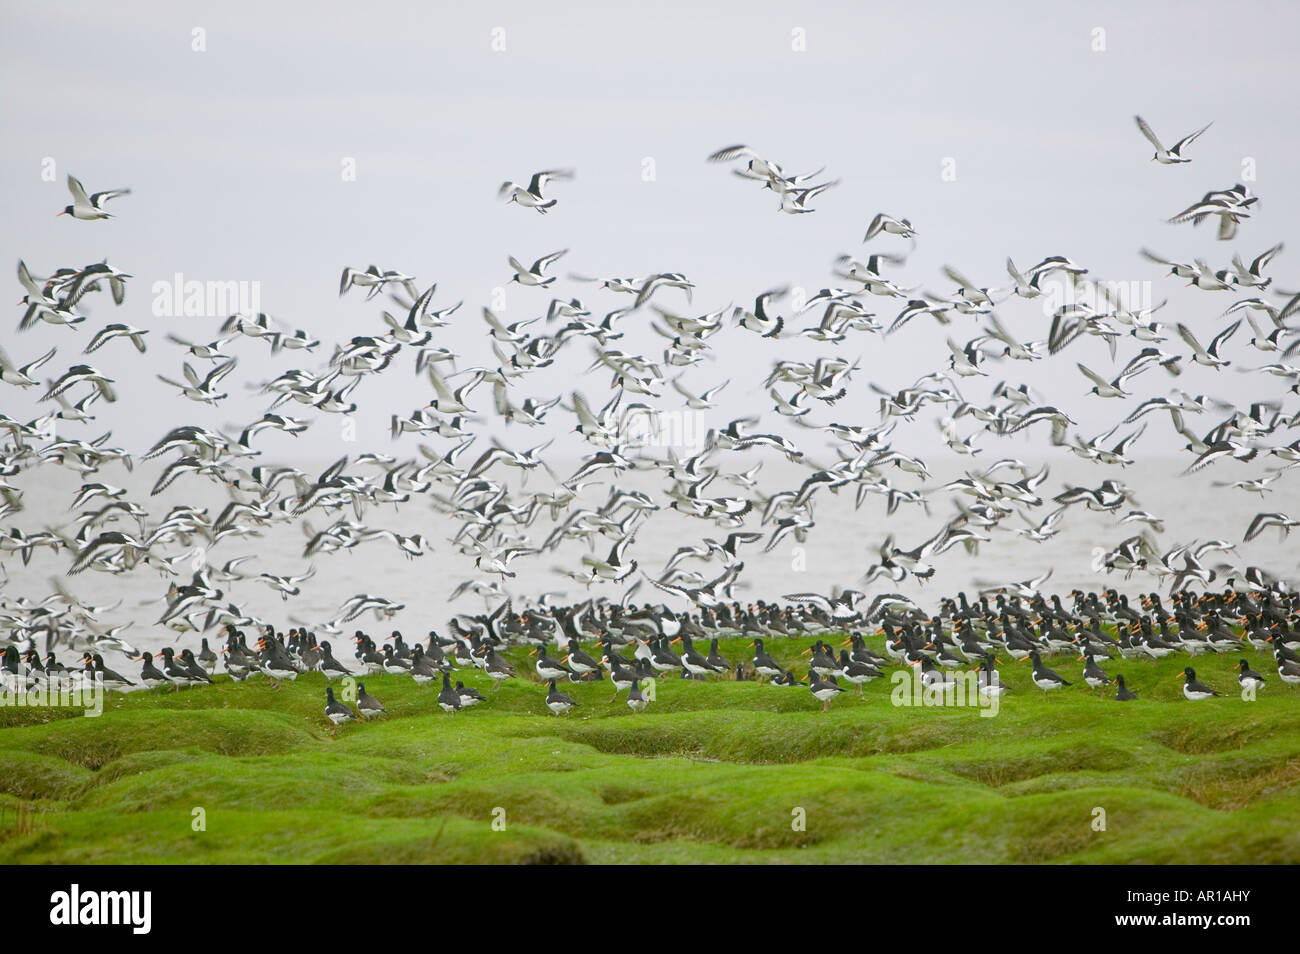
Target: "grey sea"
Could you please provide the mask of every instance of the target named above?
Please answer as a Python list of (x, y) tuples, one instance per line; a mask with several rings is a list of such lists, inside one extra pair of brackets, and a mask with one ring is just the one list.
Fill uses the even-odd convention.
[[(1149, 572), (1107, 572), (1101, 555), (1138, 532), (1149, 532), (1161, 553), (1181, 543), (1225, 540), (1236, 549), (1208, 554), (1203, 562), (1216, 571), (1215, 588), (1253, 564), (1293, 583), (1300, 567), (1300, 550), (1272, 530), (1243, 545), (1243, 532), (1257, 511), (1295, 511), (1298, 491), (1283, 477), (1264, 495), (1215, 484), (1244, 479), (1256, 471), (1229, 459), (1191, 476), (1180, 476), (1184, 461), (1142, 461), (1121, 470), (1062, 455), (1029, 466), (1050, 468), (1039, 494), (1048, 502), (1028, 513), (1037, 522), (1055, 507), (1049, 499), (1067, 486), (1093, 486), (1116, 476), (1130, 488), (1133, 499), (1116, 513), (1092, 512), (1077, 504), (1065, 512), (1058, 535), (1042, 543), (999, 529), (973, 555), (958, 547), (933, 559), (937, 571), (928, 583), (862, 580), (888, 533), (904, 548), (918, 546), (951, 516), (961, 495), (954, 491), (931, 492), (926, 509), (907, 503), (885, 523), (885, 498), (872, 494), (856, 509), (852, 487), (837, 495), (823, 490), (815, 498), (816, 525), (802, 543), (788, 536), (769, 553), (762, 552), (774, 526), (760, 524), (761, 505), (745, 518), (744, 529), (764, 531), (764, 540), (741, 547), (744, 569), (733, 591), (737, 601), (780, 600), (785, 594), (855, 588), (867, 593), (900, 592), (928, 606), (944, 595), (1036, 579), (1051, 571), (1041, 588), (1048, 593), (1111, 587), (1130, 595), (1169, 588), (1170, 582)], [(196, 646), (200, 635), (159, 626), (169, 582), (187, 583), (193, 570), (249, 556), (237, 569), (243, 574), (299, 575), (314, 567), (315, 574), (290, 601), (254, 578), (219, 583), (223, 600), (282, 629), (302, 623), (321, 632), (355, 593), (383, 597), (405, 607), (389, 619), (366, 615), (339, 627), (384, 636), (395, 628), (417, 639), (458, 613), (481, 613), (500, 605), (500, 596), (450, 595), (464, 579), (485, 579), (473, 566), (473, 556), (451, 542), (461, 524), (418, 497), (401, 508), (370, 506), (361, 519), (366, 526), (425, 536), (429, 553), (409, 559), (391, 542), (376, 539), (342, 552), (304, 556), (307, 535), (297, 519), (257, 529), (258, 535), (225, 539), (208, 551), (202, 538), (165, 548), (166, 556), (184, 554), (174, 578), (143, 564), (121, 575), (91, 570), (67, 577), (72, 554), (38, 549), (26, 567), (17, 553), (4, 553), (3, 600), (43, 600), (60, 584), (85, 604), (103, 608), (98, 618), (103, 627), (131, 623), (120, 635), (139, 650), (156, 650), (165, 645)], [(732, 529), (668, 511), (661, 470), (625, 473), (583, 491), (578, 503), (594, 509), (605, 503), (611, 484), (644, 491), (664, 508), (639, 524), (627, 555), (638, 562), (638, 571), (622, 583), (578, 581), (587, 544), (572, 540), (512, 562), (516, 576), (500, 582), (517, 609), (547, 594), (560, 603), (595, 598), (663, 603), (681, 610), (688, 604), (650, 584), (678, 548), (710, 536), (721, 541)], [(75, 534), (69, 510), (81, 479), (68, 469), (45, 466), (24, 472), (12, 481), (25, 492), (13, 523), (29, 534), (51, 526)], [(230, 499), (211, 481), (185, 477), (152, 500), (148, 493), (158, 468), (148, 465), (132, 474), (113, 464), (91, 479), (127, 488), (127, 499), (147, 501), (153, 523), (178, 503), (206, 507), (213, 518)], [(760, 490), (797, 489), (809, 469), (756, 453), (737, 456), (737, 471), (762, 461)], [(978, 466), (968, 458), (931, 464), (931, 489)], [(554, 527), (545, 512), (531, 527), (516, 530), (533, 546), (541, 544)], [(1163, 533), (1119, 519), (1136, 508), (1163, 519)], [(312, 530), (356, 514), (314, 509), (305, 516)], [(712, 579), (722, 565), (687, 559), (682, 566)], [(550, 489), (551, 478), (540, 469), (529, 476), (523, 491)], [(754, 492), (718, 479), (709, 492), (754, 497)], [(920, 479), (898, 472), (890, 480), (903, 490), (919, 486)], [(329, 461), (298, 461), (295, 465), (313, 474)], [(594, 551), (603, 557), (614, 539), (597, 536)], [(1030, 523), (1009, 517), (1002, 528)], [(566, 463), (552, 465), (564, 477)], [(117, 526), (134, 532), (134, 522)]]

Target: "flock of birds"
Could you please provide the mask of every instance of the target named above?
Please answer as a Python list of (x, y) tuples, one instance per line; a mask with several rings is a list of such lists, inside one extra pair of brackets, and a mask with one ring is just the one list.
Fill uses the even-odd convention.
[[(453, 617), (445, 634), (430, 630), (426, 641), (409, 644), (397, 629), (381, 645), (361, 628), (353, 633), (354, 665), (338, 660), (330, 641), (301, 626), (282, 634), (267, 625), (253, 648), (242, 628), (228, 622), (219, 656), (203, 636), (199, 650), (163, 648), (158, 657), (145, 651), (136, 680), (108, 668), (100, 652), (85, 650), (80, 670), (68, 670), (54, 655), (8, 645), (0, 659), (0, 684), (13, 693), (66, 678), (112, 691), (211, 684), (219, 663), (236, 683), (261, 674), (278, 686), (302, 673), (319, 672), (329, 680), (375, 674), (408, 677), (421, 686), (441, 680), (436, 704), (450, 714), (486, 701), (483, 692), (451, 677), (460, 670), (479, 671), (497, 685), (520, 677), (507, 652), (528, 646), (538, 680), (547, 686), (545, 705), (554, 715), (566, 714), (579, 704), (556, 684), (609, 681), (634, 712), (642, 712), (654, 696), (642, 691), (642, 682), (669, 677), (767, 682), (776, 687), (805, 685), (824, 710), (850, 684), (858, 689), (896, 669), (915, 667), (923, 688), (942, 694), (955, 688), (962, 668), (975, 675), (974, 688), (986, 702), (1012, 691), (998, 675), (999, 652), (1032, 665), (1031, 681), (1045, 695), (1073, 684), (1045, 664), (1042, 657), (1067, 653), (1085, 661), (1080, 679), (1092, 691), (1114, 686), (1117, 702), (1137, 699), (1122, 674), (1108, 675), (1108, 660), (1161, 659), (1171, 655), (1237, 654), (1238, 683), (1253, 696), (1268, 683), (1251, 665), (1246, 652), (1272, 652), (1281, 682), (1300, 686), (1300, 595), (1263, 591), (1253, 596), (1230, 588), (1220, 592), (1175, 591), (1168, 609), (1157, 592), (1142, 595), (1140, 610), (1112, 588), (1101, 595), (1074, 590), (1068, 610), (1059, 597), (1016, 593), (942, 599), (938, 614), (929, 617), (917, 604), (884, 594), (860, 609), (862, 594), (850, 590), (834, 601), (815, 595), (795, 595), (796, 603), (712, 603), (680, 614), (662, 605), (623, 605), (593, 598), (579, 604), (545, 605), (515, 613), (505, 602), (489, 614)], [(327, 687), (325, 716), (336, 724), (386, 714), (384, 706), (357, 681), (354, 709)], [(770, 653), (765, 641), (798, 639), (819, 635), (799, 656), (808, 656), (806, 681)], [(1189, 665), (1181, 673), (1185, 698), (1197, 701), (1224, 694), (1202, 683)], [(753, 657), (732, 664), (720, 650), (720, 640), (747, 640)], [(884, 636), (883, 654), (866, 644), (871, 635)], [(845, 634), (839, 652), (821, 636)], [(564, 647), (560, 656), (551, 655), (551, 644)]]
[[(184, 402), (221, 407), (242, 354), (253, 348), (315, 360), (251, 386), (267, 398), (262, 416), (230, 432), (186, 423), (169, 428), (140, 456), (110, 444), (111, 431), (89, 439), (67, 436), (118, 400), (118, 381), (80, 357), (66, 369), (53, 364), (63, 344), (20, 365), (0, 348), (0, 383), (39, 392), (43, 414), (25, 423), (0, 412), (0, 560), (63, 556), (65, 574), (158, 572), (166, 582), (157, 626), (201, 640), (201, 649), (140, 653), (104, 616), (116, 607), (87, 605), (58, 577), (43, 600), (0, 593), (0, 637), (6, 686), (26, 685), (58, 670), (58, 648), (83, 652), (83, 669), (112, 688), (209, 682), (217, 661), (205, 634), (219, 634), (229, 675), (292, 678), (300, 671), (349, 672), (314, 633), (337, 636), (364, 614), (391, 620), (406, 604), (382, 595), (353, 594), (331, 619), (296, 624), (285, 638), (226, 591), (261, 584), (287, 600), (300, 596), (316, 567), (282, 575), (213, 552), (293, 523), (306, 532), (305, 561), (379, 542), (414, 560), (436, 550), (424, 535), (362, 521), (423, 504), (457, 526), (446, 543), (477, 569), (446, 596), (481, 595), (494, 611), (453, 616), (448, 634), (408, 648), (398, 632), (381, 647), (357, 629), (357, 658), (364, 670), (442, 681), (437, 702), (449, 712), (481, 701), (481, 693), (449, 678), (458, 666), (475, 666), (497, 680), (516, 675), (503, 651), (527, 643), (556, 714), (575, 705), (556, 682), (610, 677), (635, 710), (646, 706), (641, 681), (666, 673), (799, 682), (764, 651), (762, 639), (848, 632), (851, 650), (813, 643), (806, 683), (820, 702), (880, 676), (893, 657), (941, 683), (954, 666), (977, 665), (983, 692), (999, 694), (994, 653), (1031, 660), (1039, 689), (1069, 685), (1041, 661), (1064, 650), (1081, 654), (1089, 687), (1109, 686), (1101, 658), (1269, 648), (1283, 682), (1300, 682), (1300, 598), (1284, 579), (1265, 567), (1226, 562), (1236, 542), (1190, 540), (1162, 548), (1163, 519), (1138, 507), (1119, 477), (1047, 491), (1048, 470), (1007, 456), (977, 468), (972, 460), (998, 439), (1030, 431), (1107, 470), (1123, 467), (1153, 419), (1164, 420), (1184, 439), (1190, 473), (1227, 459), (1273, 465), (1224, 487), (1262, 496), (1300, 461), (1300, 440), (1285, 440), (1300, 418), (1288, 398), (1237, 403), (1178, 390), (1134, 401), (1133, 381), (1158, 371), (1176, 378), (1189, 362), (1219, 372), (1240, 361), (1227, 349), (1241, 343), (1291, 395), (1300, 394), (1300, 367), (1287, 363), (1300, 349), (1300, 293), (1276, 290), (1268, 272), (1282, 243), (1221, 268), (1141, 253), (1193, 288), (1232, 296), (1208, 345), (1185, 324), (1160, 321), (1161, 304), (1135, 303), (1066, 255), (1048, 255), (1024, 271), (1007, 258), (1007, 282), (979, 284), (946, 265), (947, 295), (905, 287), (897, 274), (910, 250), (839, 256), (834, 285), (787, 306), (788, 286), (764, 290), (748, 305), (693, 313), (694, 282), (678, 271), (609, 279), (570, 275), (625, 303), (597, 318), (580, 297), (546, 297), (567, 248), (528, 261), (509, 256), (510, 283), (536, 297), (528, 319), (508, 323), (486, 306), (480, 313), (496, 362), (456, 370), (459, 355), (434, 340), (465, 303), (435, 303), (439, 287), (393, 269), (345, 268), (338, 291), (384, 305), (374, 330), (331, 345), (264, 313), (230, 315), (210, 342), (167, 335), (182, 368), (158, 376)], [(932, 580), (937, 556), (960, 547), (972, 555), (997, 532), (1039, 543), (1058, 534), (1068, 515), (1097, 511), (1129, 535), (1104, 553), (1103, 569), (1168, 585), (1173, 612), (1152, 592), (1139, 613), (1120, 594), (1075, 593), (1073, 610), (1039, 591), (1051, 571), (968, 602), (962, 593), (931, 614), (899, 592), (786, 593), (785, 604), (735, 602), (746, 550), (806, 540), (819, 494), (850, 488), (859, 508), (874, 495), (890, 517), (948, 500), (954, 509), (912, 547), (886, 534), (857, 585)], [(266, 431), (298, 436), (327, 415), (354, 415), (363, 382), (409, 369), (433, 396), (409, 414), (391, 413), (391, 437), (442, 441), (405, 458), (374, 452), (342, 457), (318, 474), (257, 463)], [(763, 414), (717, 423), (694, 455), (656, 454), (635, 439), (636, 423), (670, 406), (704, 416), (730, 382), (688, 386), (683, 377), (715, 356), (714, 336), (747, 333), (776, 347), (760, 383), (782, 428), (762, 428)], [(928, 321), (979, 326), (966, 341), (947, 334), (947, 367), (894, 391), (872, 380), (879, 420), (837, 421), (836, 403), (860, 396), (856, 342)], [(1075, 362), (1095, 401), (1121, 400), (1117, 423), (1094, 437), (1079, 432), (1071, 414), (1026, 386), (1000, 381), (981, 402), (962, 395), (995, 365), (1046, 360), (1100, 338), (1118, 370)], [(75, 336), (101, 292), (123, 308), (132, 276), (105, 261), (37, 276), (20, 260), (21, 331), (48, 324)], [(539, 559), (574, 539), (588, 545), (579, 565), (556, 568), (578, 585), (620, 584), (621, 596), (565, 604), (508, 593), (515, 560)], [(743, 144), (707, 157), (780, 198), (780, 212), (806, 215), (837, 181), (794, 173)], [(68, 468), (82, 481), (60, 526), (20, 527), (26, 491), (17, 477), (40, 468)], [(484, 415), (531, 430), (559, 420), (586, 442), (585, 456), (571, 474), (557, 473), (545, 453), (555, 437), (524, 449), (482, 437)], [(204, 481), (228, 498), (219, 513), (184, 503), (159, 514), (100, 472), (148, 464), (157, 470), (150, 495)], [(1260, 200), (1239, 184), (1208, 192), (1169, 219), (1175, 224), (1217, 222), (1219, 240), (1232, 240)], [(661, 510), (673, 510), (701, 527), (656, 573), (635, 558), (637, 532)], [(894, 446), (893, 433), (933, 416), (945, 452), (973, 462), (963, 476), (937, 485), (923, 460)], [(606, 395), (521, 396), (533, 374), (582, 352), (587, 371), (610, 375)], [(499, 187), (504, 201), (546, 215), (558, 206), (552, 187), (573, 181), (573, 170), (551, 169)], [(994, 309), (1067, 291), (1042, 340), (1015, 335)], [(149, 352), (151, 328), (98, 322), (82, 353)], [(90, 192), (69, 175), (71, 219), (102, 222), (128, 190)], [(911, 220), (882, 213), (871, 218), (863, 243), (917, 243)], [(1160, 164), (1179, 166), (1208, 125), (1166, 148), (1140, 116), (1135, 119)], [(803, 466), (796, 486), (762, 488), (758, 474), (767, 455)], [(1280, 511), (1257, 513), (1242, 540), (1300, 527), (1300, 520)], [(757, 655), (735, 668), (718, 653), (718, 638), (753, 637)], [(813, 362), (789, 359), (777, 343), (797, 336), (825, 347)], [(646, 326), (663, 339), (662, 354), (643, 354), (621, 342)], [(139, 679), (127, 679), (104, 667), (106, 650), (143, 662)], [(622, 473), (660, 473), (656, 493), (618, 485)], [(631, 601), (645, 583), (680, 607)], [(327, 715), (338, 723), (354, 713), (330, 691)], [(864, 645), (868, 627), (885, 635), (886, 656)], [(1186, 669), (1188, 698), (1214, 694)], [(383, 712), (362, 689), (360, 714)], [(525, 489), (538, 470), (549, 478), (541, 489)], [(1242, 658), (1241, 679), (1264, 683)], [(1189, 423), (1205, 413), (1213, 422), (1204, 432)], [(552, 640), (568, 647), (561, 659), (548, 655)], [(746, 471), (739, 462), (745, 451), (761, 458)], [(1254, 337), (1237, 337), (1244, 317)]]

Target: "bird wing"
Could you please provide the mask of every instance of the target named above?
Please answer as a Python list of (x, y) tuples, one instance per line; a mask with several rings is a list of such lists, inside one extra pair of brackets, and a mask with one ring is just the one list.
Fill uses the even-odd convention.
[(1238, 329), (1241, 323), (1240, 318), (1238, 320), (1223, 330), (1213, 338), (1209, 350), (1210, 353), (1217, 356), (1219, 346), (1230, 338)]
[(1135, 122), (1142, 133), (1148, 139), (1158, 152), (1165, 152), (1166, 150), (1147, 123), (1139, 116), (1135, 116)]
[(533, 271), (539, 274), (545, 270), (549, 265), (567, 253), (568, 249), (563, 249), (538, 259), (534, 264)]
[(713, 162), (722, 162), (729, 161), (743, 156), (747, 156), (752, 158), (761, 159), (756, 152), (746, 145), (742, 144), (738, 144), (717, 150), (708, 157), (708, 161)]
[(1183, 146), (1189, 144), (1210, 128), (1213, 124), (1212, 122), (1178, 141), (1173, 147), (1171, 151), (1176, 154), (1179, 153)]
[(67, 181), (68, 187), (74, 199), (74, 204), (81, 205), (89, 204), (89, 199), (82, 183), (76, 178), (69, 174)]
[(819, 594), (811, 593), (797, 593), (795, 594), (787, 594), (782, 597), (783, 599), (813, 604), (828, 613), (832, 611), (833, 607), (831, 601)]
[(1180, 323), (1176, 326), (1179, 335), (1198, 356), (1208, 356), (1208, 354), (1196, 339), (1191, 331), (1185, 324)]

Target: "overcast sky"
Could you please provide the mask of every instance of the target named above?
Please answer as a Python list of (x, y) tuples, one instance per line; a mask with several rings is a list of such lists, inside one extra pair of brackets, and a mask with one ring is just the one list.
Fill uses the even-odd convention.
[[(907, 251), (907, 243), (888, 237), (860, 244), (874, 212), (910, 217), (921, 237), (897, 282), (949, 293), (938, 268), (950, 262), (981, 285), (1004, 285), (1007, 254), (1024, 268), (1048, 254), (1066, 254), (1105, 279), (1154, 282), (1167, 321), (1188, 321), (1207, 341), (1231, 298), (1185, 288), (1136, 255), (1139, 247), (1224, 268), (1234, 250), (1253, 258), (1300, 221), (1300, 133), (1296, 104), (1300, 7), (1290, 3), (1039, 4), (899, 3), (744, 3), (567, 4), (207, 3), (9, 3), (0, 8), (0, 88), (5, 134), (0, 140), (0, 257), (11, 271), (20, 257), (39, 275), (105, 258), (134, 275), (124, 308), (99, 295), (87, 304), (93, 323), (124, 321), (153, 330), (144, 359), (117, 342), (91, 360), (122, 383), (122, 406), (100, 419), (134, 449), (176, 423), (247, 424), (265, 403), (241, 386), (294, 366), (318, 368), (329, 353), (269, 357), (261, 344), (243, 340), (232, 400), (217, 410), (172, 400), (153, 374), (178, 375), (182, 357), (164, 333), (210, 341), (220, 320), (153, 316), (150, 285), (182, 272), (187, 279), (259, 282), (262, 310), (329, 343), (381, 330), (378, 303), (336, 294), (341, 267), (376, 264), (440, 283), (435, 305), (467, 304), (434, 341), (466, 355), (460, 366), (493, 363), (479, 309), (510, 276), (507, 254), (527, 261), (569, 247), (556, 272), (623, 277), (682, 270), (696, 282), (695, 311), (714, 310), (780, 284), (821, 289), (839, 252)], [(838, 408), (834, 418), (874, 422), (867, 381), (895, 390), (945, 362), (944, 333), (973, 338), (979, 325), (965, 317), (946, 331), (915, 324), (890, 340), (859, 335), (842, 352), (863, 358), (855, 408)], [(704, 160), (714, 149), (742, 141), (794, 169), (841, 180), (809, 216), (780, 215), (776, 197)], [(769, 403), (752, 385), (778, 355), (770, 345), (735, 329), (717, 338), (719, 361), (686, 377), (697, 391), (732, 377), (723, 408), (738, 413)], [(1111, 367), (1101, 342), (1089, 341), (1047, 369), (1009, 363), (992, 376), (1041, 384), (1046, 397), (1105, 429), (1115, 418), (1072, 367), (1074, 359)], [(1260, 208), (1232, 243), (1164, 220), (1208, 191), (1241, 181), (1253, 164)], [(387, 451), (387, 414), (418, 408), (432, 396), (426, 382), (404, 371), (361, 383), (362, 443)], [(19, 364), (59, 343), (50, 371), (62, 372), (93, 331), (42, 328), (17, 336), (18, 308), (0, 338)], [(576, 169), (576, 179), (552, 187), (559, 204), (547, 217), (498, 201), (498, 184), (556, 166)], [(130, 187), (107, 223), (54, 216), (68, 201), (68, 172), (94, 190)], [(1213, 120), (1185, 166), (1158, 166), (1132, 120), (1140, 112), (1168, 143)], [(1046, 338), (1048, 321), (1035, 303), (1012, 302), (998, 313), (1023, 339)], [(1254, 379), (1226, 372), (1215, 380), (1188, 374), (1180, 384), (1242, 400), (1262, 388)], [(504, 317), (513, 322), (543, 312), (551, 294), (513, 287)], [(569, 358), (561, 375), (528, 377), (519, 397), (572, 386), (585, 361)], [(563, 279), (557, 291), (581, 296), (598, 317), (629, 299)], [(1273, 264), (1281, 288), (1300, 286), (1293, 247)], [(623, 350), (662, 349), (636, 316)], [(1156, 370), (1136, 382), (1143, 396), (1166, 393), (1170, 382)], [(828, 348), (800, 340), (779, 348), (780, 356), (814, 357)], [(1182, 444), (1153, 433), (1142, 445), (1146, 452)], [(330, 454), (328, 420), (309, 445)], [(876, 310), (887, 323), (901, 304), (880, 299)], [(607, 375), (585, 387), (603, 395)], [(3, 408), (17, 418), (35, 406)], [(661, 302), (686, 305), (673, 290)]]

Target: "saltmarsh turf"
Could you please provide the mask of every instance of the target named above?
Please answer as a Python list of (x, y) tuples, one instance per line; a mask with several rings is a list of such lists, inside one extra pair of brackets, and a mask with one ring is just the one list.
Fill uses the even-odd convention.
[[(925, 862), (1294, 863), (1300, 861), (1300, 691), (1282, 684), (1265, 654), (1244, 653), (1269, 682), (1253, 702), (1241, 699), (1233, 667), (1239, 654), (1198, 657), (1196, 674), (1226, 697), (1189, 703), (1177, 677), (1187, 659), (1101, 661), (1112, 677), (1122, 672), (1140, 701), (1121, 704), (1082, 685), (1082, 662), (1061, 654), (1045, 662), (1075, 685), (1045, 696), (1030, 683), (1030, 666), (1004, 659), (998, 674), (1012, 689), (994, 718), (980, 718), (980, 708), (895, 707), (888, 677), (840, 695), (825, 715), (806, 688), (660, 678), (648, 711), (633, 715), (608, 682), (561, 686), (581, 704), (568, 718), (551, 716), (525, 650), (507, 653), (521, 675), (496, 690), (477, 669), (455, 675), (484, 692), (488, 701), (450, 717), (436, 706), (437, 687), (386, 674), (361, 677), (389, 715), (335, 728), (323, 717), (325, 678), (312, 672), (276, 690), (265, 680), (110, 695), (102, 717), (59, 708), (0, 708), (0, 860), (7, 863), (294, 862)], [(768, 651), (798, 674), (807, 640), (768, 640)], [(721, 651), (734, 663), (751, 655), (745, 640), (722, 640)]]

